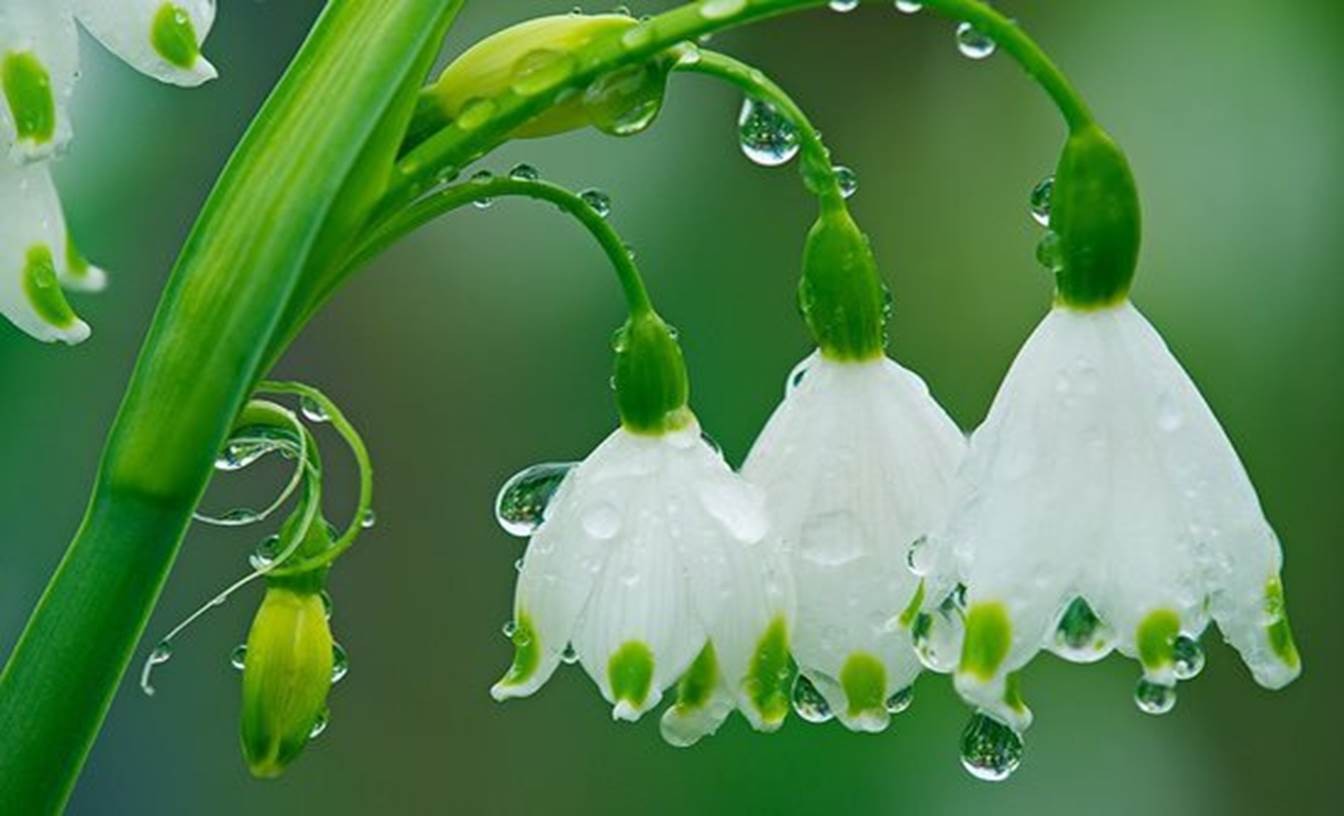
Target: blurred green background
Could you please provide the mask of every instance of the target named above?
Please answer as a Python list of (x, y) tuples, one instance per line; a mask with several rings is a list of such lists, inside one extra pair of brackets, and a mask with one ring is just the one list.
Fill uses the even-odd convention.
[[(958, 767), (957, 739), (967, 714), (942, 676), (923, 677), (913, 707), (880, 737), (797, 723), (765, 739), (737, 720), (690, 752), (663, 746), (654, 716), (633, 727), (617, 723), (580, 670), (564, 670), (534, 699), (496, 706), (486, 691), (510, 660), (500, 626), (508, 617), (519, 542), (495, 528), (490, 507), (498, 484), (531, 461), (579, 458), (613, 428), (608, 339), (623, 313), (607, 264), (583, 232), (547, 207), (514, 201), (454, 215), (412, 237), (346, 288), (297, 343), (280, 372), (325, 387), (363, 429), (376, 460), (378, 525), (332, 575), (336, 633), (351, 654), (352, 673), (333, 693), (331, 727), (280, 782), (252, 782), (237, 750), (238, 678), (226, 661), (255, 610), (255, 591), (207, 617), (159, 672), (153, 700), (125, 682), (71, 804), (71, 813), (642, 813), (1337, 813), (1341, 685), (1340, 490), (1342, 375), (1344, 128), (1344, 6), (1333, 0), (1269, 3), (1258, 0), (1003, 0), (1065, 67), (1130, 154), (1143, 194), (1147, 234), (1135, 297), (1190, 370), (1235, 440), (1285, 544), (1290, 609), (1307, 671), (1283, 693), (1261, 691), (1214, 631), (1205, 638), (1210, 664), (1166, 718), (1143, 716), (1130, 701), (1137, 666), (1118, 658), (1082, 668), (1042, 656), (1025, 674), (1036, 718), (1023, 767), (1008, 784), (977, 783)], [(861, 181), (854, 205), (897, 296), (893, 353), (920, 372), (964, 428), (978, 423), (1012, 355), (1048, 305), (1049, 282), (1031, 258), (1041, 231), (1027, 218), (1026, 193), (1053, 165), (1063, 130), (1043, 97), (1003, 55), (976, 64), (956, 54), (949, 22), (924, 14), (909, 19), (880, 2), (845, 15), (816, 11), (715, 38), (714, 46), (758, 63), (796, 94)], [(320, 8), (318, 0), (224, 3), (207, 51), (223, 75), (191, 94), (141, 78), (87, 40), (74, 113), (78, 136), (57, 172), (75, 235), (114, 276), (106, 294), (76, 301), (96, 333), (76, 350), (43, 347), (0, 325), (4, 451), (0, 474), (0, 646), (9, 649), (80, 518), (100, 447), (162, 283), (215, 175)], [(738, 94), (698, 77), (676, 77), (661, 121), (643, 137), (619, 142), (591, 132), (505, 147), (487, 163), (498, 172), (526, 159), (560, 184), (603, 187), (615, 200), (614, 222), (637, 249), (660, 309), (681, 328), (700, 419), (739, 463), (809, 344), (792, 302), (801, 242), (814, 213), (792, 170), (765, 171), (744, 160), (734, 140)], [(240, 571), (257, 534), (192, 529), (150, 628), (155, 638)], [(451, 35), (447, 55), (506, 23), (570, 8), (556, 0), (474, 0)], [(212, 490), (211, 507), (268, 489), (265, 476)], [(338, 445), (331, 445), (337, 501), (352, 494)], [(639, 0), (637, 14), (673, 5)]]

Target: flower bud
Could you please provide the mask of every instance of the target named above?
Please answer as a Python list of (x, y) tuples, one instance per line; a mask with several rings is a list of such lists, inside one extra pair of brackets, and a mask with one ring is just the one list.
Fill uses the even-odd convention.
[(689, 384), (684, 360), (673, 330), (657, 314), (647, 311), (632, 316), (617, 333), (615, 339), (616, 360), (614, 378), (618, 407), (623, 426), (632, 432), (655, 435), (682, 428), (692, 419), (688, 406)]
[(302, 750), (325, 711), (333, 671), (333, 641), (319, 589), (294, 583), (274, 582), (269, 586), (249, 632), (244, 668), (241, 732), (243, 754), (254, 777), (277, 778)]
[[(509, 91), (525, 98), (551, 91), (566, 83), (579, 68), (576, 52), (602, 36), (636, 26), (636, 20), (624, 15), (565, 14), (529, 20), (499, 32), (478, 43), (450, 64), (435, 83), (423, 91), (403, 149), (409, 149), (454, 121), (468, 129), (482, 126), (494, 110), (494, 98)], [(674, 60), (669, 56), (621, 68), (596, 79), (584, 90), (565, 97), (510, 134), (515, 138), (537, 138), (593, 126), (613, 135), (629, 135), (645, 129), (661, 108), (667, 77)]]
[(1072, 134), (1067, 142), (1056, 173), (1051, 206), (1051, 228), (1059, 237), (1057, 264), (1057, 289), (1059, 301), (1068, 306), (1085, 308), (1111, 305), (1128, 295), (1137, 264), (1141, 237), (1140, 208), (1136, 186), (1126, 157), (1112, 139), (1094, 124)]
[(882, 354), (885, 345), (884, 328), (884, 293), (870, 244), (843, 204), (823, 204), (822, 213), (808, 235), (804, 251), (803, 274), (799, 287), (799, 306), (823, 354), (832, 359), (859, 361), (874, 358)]

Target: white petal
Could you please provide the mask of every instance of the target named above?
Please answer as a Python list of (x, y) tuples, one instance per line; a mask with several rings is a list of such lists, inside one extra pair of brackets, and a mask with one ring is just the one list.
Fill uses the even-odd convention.
[(921, 379), (889, 360), (840, 364), (816, 354), (790, 377), (793, 385), (751, 451), (743, 473), (766, 491), (768, 506), (795, 579), (798, 609), (792, 650), (801, 670), (813, 681), (842, 722), (857, 730), (882, 730), (888, 721), (885, 698), (909, 685), (920, 671), (907, 624), (900, 617), (919, 587), (919, 579), (906, 567), (907, 550), (940, 523), (948, 505), (950, 485), (965, 446), (963, 435), (930, 396)]
[(104, 46), (138, 70), (161, 81), (183, 86), (196, 86), (217, 76), (216, 70), (199, 52), (216, 18), (214, 0), (85, 0), (74, 0), (79, 20)]
[(734, 696), (718, 666), (716, 654), (712, 646), (707, 645), (678, 685), (678, 701), (666, 709), (660, 721), (660, 731), (665, 741), (676, 747), (690, 747), (704, 737), (714, 734), (735, 707)]
[(59, 279), (67, 274), (65, 250), (67, 238), (59, 201), (45, 164), (18, 166), (0, 159), (0, 233), (0, 309), (11, 322), (32, 336), (45, 342), (79, 343), (89, 336), (90, 328), (71, 311), (59, 286)]
[(1042, 322), (1014, 361), (984, 425), (973, 435), (970, 454), (958, 479), (956, 510), (933, 546), (955, 564), (953, 571), (969, 588), (970, 626), (957, 688), (970, 700), (1010, 722), (1015, 707), (1004, 700), (1006, 678), (1054, 640), (1059, 615), (1077, 597), (1083, 597), (1115, 633), (1119, 650), (1134, 657), (1146, 653), (1145, 674), (1165, 686), (1175, 682), (1169, 655), (1174, 636), (1196, 636), (1205, 627), (1209, 607), (1262, 680), (1276, 678), (1264, 657), (1271, 641), (1265, 613), (1266, 584), (1277, 576), (1280, 555), (1252, 488), (1232, 448), (1198, 392), (1146, 320), (1129, 304), (1088, 313), (1057, 308)]
[(67, 110), (78, 68), (78, 48), (74, 23), (65, 0), (20, 0), (6, 3), (0, 14), (0, 76), (4, 92), (0, 96), (0, 141), (17, 161), (29, 161), (49, 156), (68, 141), (71, 131)]

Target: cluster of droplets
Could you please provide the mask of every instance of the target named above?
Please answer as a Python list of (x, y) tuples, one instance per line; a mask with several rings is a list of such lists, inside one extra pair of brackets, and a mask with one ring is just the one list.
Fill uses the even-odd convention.
[[(578, 193), (578, 198), (589, 208), (601, 218), (608, 218), (612, 211), (612, 200), (609, 194), (599, 188), (587, 188)], [(540, 172), (535, 166), (528, 163), (518, 163), (509, 170), (507, 177), (515, 181), (534, 182), (540, 181), (542, 177)], [(495, 180), (495, 174), (487, 169), (480, 169), (469, 178), (469, 183), (482, 186)], [(494, 204), (494, 198), (486, 195), (478, 195), (471, 202), (479, 209), (488, 209)]]
[[(764, 167), (779, 167), (787, 164), (799, 154), (802, 144), (798, 126), (771, 102), (748, 95), (744, 100), (737, 119), (739, 145), (744, 155), (755, 164)], [(831, 168), (831, 174), (843, 197), (849, 199), (858, 189), (858, 175), (849, 167), (837, 165)]]
[(1029, 196), (1029, 211), (1033, 221), (1048, 230), (1036, 247), (1036, 259), (1047, 271), (1053, 274), (1060, 271), (1062, 262), (1060, 235), (1050, 228), (1052, 202), (1055, 180), (1054, 175), (1048, 175), (1033, 188)]

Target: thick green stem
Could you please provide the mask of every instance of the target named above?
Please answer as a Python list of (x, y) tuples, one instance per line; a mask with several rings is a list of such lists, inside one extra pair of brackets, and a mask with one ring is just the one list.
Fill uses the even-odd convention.
[(192, 512), (210, 477), (214, 458), (257, 377), (263, 353), (305, 265), (333, 224), (361, 220), (379, 191), (397, 146), (394, 140), (378, 163), (368, 153), (384, 139), (386, 117), (408, 119), (415, 99), (399, 93), (413, 72), (424, 70), (426, 45), (434, 48), (460, 3), (449, 0), (333, 0), (238, 148), (188, 240), (159, 307), (107, 445), (86, 517), (0, 677), (0, 800), (6, 813), (41, 814), (59, 811), (67, 799), (170, 568)]
[(645, 285), (626, 245), (604, 217), (579, 196), (559, 186), (542, 181), (511, 178), (494, 178), (487, 180), (474, 180), (439, 190), (389, 218), (374, 228), (343, 269), (341, 275), (333, 279), (332, 286), (337, 286), (350, 274), (406, 235), (439, 216), (467, 205), (499, 197), (518, 196), (551, 203), (572, 216), (591, 233), (611, 262), (621, 285), (631, 314), (636, 315), (651, 311), (652, 307)]

